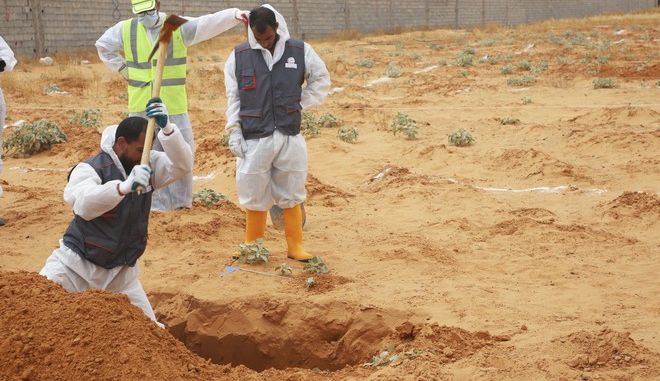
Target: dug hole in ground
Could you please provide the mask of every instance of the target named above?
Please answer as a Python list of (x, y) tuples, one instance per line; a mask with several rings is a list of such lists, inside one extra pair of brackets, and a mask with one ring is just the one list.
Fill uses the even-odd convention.
[[(244, 215), (235, 203), (234, 159), (222, 141), (225, 102), (222, 69), (231, 47), (240, 42), (240, 36), (227, 36), (190, 49), (188, 87), (196, 143), (195, 192), (210, 188), (226, 197), (213, 205), (198, 201), (193, 209), (151, 214), (149, 247), (139, 263), (142, 283), (166, 331), (158, 328), (123, 296), (97, 291), (71, 294), (36, 274), (57, 244), (73, 215), (61, 198), (69, 168), (98, 151), (100, 127), (123, 119), (126, 100), (124, 80), (109, 74), (91, 50), (77, 56), (55, 55), (51, 67), (24, 58), (14, 72), (1, 78), (9, 112), (5, 140), (11, 137), (17, 123), (45, 118), (61, 127), (68, 140), (40, 153), (16, 158), (7, 150), (0, 212), (9, 223), (0, 229), (0, 379), (49, 380), (108, 379), (183, 380), (321, 379), (582, 380), (660, 380), (660, 285), (657, 281), (660, 247), (660, 88), (659, 11), (643, 13), (546, 22), (512, 28), (488, 27), (469, 30), (427, 30), (384, 35), (350, 35), (310, 41), (330, 69), (334, 89), (306, 129), (310, 166), (305, 236), (307, 249), (327, 262), (330, 274), (306, 274), (299, 263), (287, 260), (282, 232), (269, 225), (265, 242), (271, 254), (267, 265), (234, 264), (247, 271), (224, 272), (243, 239)], [(82, 111), (101, 110), (98, 127), (80, 119)], [(285, 262), (294, 269), (291, 277), (277, 277), (274, 268)], [(304, 286), (311, 275), (316, 279), (311, 289)]]

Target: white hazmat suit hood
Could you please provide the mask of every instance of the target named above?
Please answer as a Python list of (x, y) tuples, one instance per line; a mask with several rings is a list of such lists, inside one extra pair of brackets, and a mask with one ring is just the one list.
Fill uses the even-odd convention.
[(112, 158), (113, 162), (117, 167), (125, 178), (128, 178), (124, 168), (119, 159), (113, 148), (115, 141), (116, 131), (119, 125), (112, 125), (105, 128), (102, 134), (101, 143), (101, 150), (106, 153)]
[[(269, 64), (269, 68), (272, 69), (272, 64), (277, 63), (281, 58), (284, 52), (285, 44), (291, 37), (289, 33), (287, 24), (283, 16), (269, 4), (265, 4), (261, 6), (271, 10), (275, 13), (276, 21), (278, 25), (277, 33), (280, 37), (276, 43), (272, 56), (272, 60)], [(263, 48), (257, 41), (251, 28), (248, 27), (248, 41), (252, 49), (258, 49), (266, 51), (268, 49)]]

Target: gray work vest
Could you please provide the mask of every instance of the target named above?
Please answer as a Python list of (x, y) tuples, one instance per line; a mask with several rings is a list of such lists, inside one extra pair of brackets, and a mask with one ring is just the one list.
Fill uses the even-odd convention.
[[(99, 266), (108, 269), (123, 265), (134, 266), (137, 260), (143, 253), (146, 247), (148, 232), (148, 223), (152, 197), (153, 192), (149, 191), (139, 195), (134, 192), (126, 195), (122, 201), (113, 209), (94, 219), (87, 221), (76, 214), (66, 231), (63, 240), (66, 246), (86, 259)], [(124, 180), (123, 176), (108, 153), (102, 152), (96, 156), (86, 161), (96, 172), (101, 179), (102, 184), (115, 180)]]
[(286, 42), (282, 58), (269, 70), (263, 58), (261, 50), (251, 48), (247, 42), (235, 47), (236, 75), (239, 89), (240, 103), (240, 109), (239, 113), (244, 139), (256, 139), (272, 135), (276, 128), (285, 135), (297, 135), (300, 131), (302, 105), (300, 103), (305, 72), (304, 41), (290, 39)]

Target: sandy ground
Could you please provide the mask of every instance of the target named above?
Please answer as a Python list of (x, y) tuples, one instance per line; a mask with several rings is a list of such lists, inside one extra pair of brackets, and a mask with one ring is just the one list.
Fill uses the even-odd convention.
[[(335, 90), (315, 114), (332, 113), (342, 126), (360, 129), (356, 145), (340, 141), (333, 127), (308, 140), (310, 167), (305, 235), (308, 251), (325, 258), (332, 273), (316, 277), (317, 285), (307, 291), (301, 265), (286, 259), (283, 233), (269, 226), (266, 244), (272, 253), (269, 264), (241, 267), (274, 274), (273, 268), (284, 261), (295, 268), (292, 279), (241, 271), (220, 276), (243, 238), (244, 215), (235, 203), (234, 159), (221, 142), (225, 103), (222, 67), (238, 36), (223, 37), (191, 49), (189, 71), (190, 110), (197, 145), (195, 190), (214, 189), (229, 199), (211, 208), (197, 204), (193, 209), (152, 215), (149, 249), (140, 261), (142, 282), (161, 321), (194, 352), (219, 364), (240, 364), (264, 373), (251, 375), (266, 378), (518, 380), (660, 379), (660, 264), (660, 28), (660, 12), (551, 22), (506, 29), (496, 26), (472, 30), (433, 30), (366, 36), (352, 34), (310, 42), (328, 64)], [(116, 123), (124, 115), (125, 91), (121, 78), (108, 72), (91, 51), (74, 56), (56, 56), (53, 67), (25, 61), (1, 80), (9, 106), (9, 122), (47, 118), (57, 122), (68, 135), (68, 142), (28, 158), (7, 157), (2, 178), (5, 191), (0, 210), (9, 223), (0, 229), (0, 271), (38, 271), (57, 244), (72, 216), (61, 195), (69, 168), (98, 150), (99, 132), (72, 124), (68, 118), (85, 109), (102, 108), (104, 124)], [(391, 119), (399, 111), (417, 120), (417, 140), (390, 133)], [(477, 140), (469, 147), (450, 146), (446, 136), (463, 127)], [(534, 74), (536, 82), (524, 87), (507, 85), (508, 78)], [(458, 66), (456, 57), (467, 47), (474, 49), (472, 66)], [(400, 77), (377, 82), (391, 62), (401, 70)], [(617, 88), (594, 90), (593, 79), (612, 78)], [(518, 66), (526, 59), (536, 69), (545, 61), (548, 69), (531, 74)], [(380, 366), (363, 366), (386, 349), (388, 355)], [(55, 83), (68, 94), (49, 96), (43, 90)], [(518, 124), (502, 124), (505, 118), (519, 119)], [(371, 68), (358, 64), (370, 59), (375, 64)], [(499, 72), (508, 62), (512, 74)]]

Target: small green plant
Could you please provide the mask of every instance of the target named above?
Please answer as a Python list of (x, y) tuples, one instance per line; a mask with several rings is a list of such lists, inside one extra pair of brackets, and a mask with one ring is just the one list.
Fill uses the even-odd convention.
[(537, 75), (539, 75), (544, 72), (548, 69), (549, 65), (547, 61), (540, 61), (537, 65), (532, 68), (532, 74)]
[(63, 93), (63, 92), (60, 87), (56, 84), (51, 84), (46, 88), (45, 93), (49, 95)]
[(559, 56), (558, 58), (557, 56), (557, 63), (561, 65), (568, 65), (573, 63), (572, 59), (568, 57), (563, 56)]
[(577, 46), (589, 46), (590, 44), (589, 38), (584, 34), (582, 33), (576, 33), (574, 36), (569, 39), (569, 43), (572, 45)]
[(498, 54), (494, 57), (497, 61), (498, 62), (504, 62), (508, 63), (512, 61), (513, 57), (511, 54), (505, 54), (501, 53), (503, 54)]
[(516, 125), (520, 123), (520, 120), (516, 118), (508, 117), (504, 117), (506, 118), (500, 118), (499, 120), (500, 124), (505, 125)]
[(226, 200), (226, 198), (223, 194), (215, 192), (213, 189), (207, 189), (205, 188), (193, 194), (193, 201), (205, 205), (206, 207), (210, 207), (215, 205), (221, 201)]
[(309, 138), (320, 135), (320, 130), (319, 123), (316, 117), (316, 115), (310, 112), (303, 112), (302, 114), (301, 127), (301, 131), (302, 135)]
[(551, 32), (546, 35), (546, 39), (550, 42), (557, 45), (562, 45), (564, 44), (564, 40), (559, 36)]
[(597, 62), (600, 64), (604, 64), (608, 63), (609, 59), (609, 57), (607, 56), (600, 56), (597, 58)]
[(468, 48), (469, 49), (465, 49), (457, 56), (456, 61), (457, 65), (464, 67), (471, 66), (473, 65), (474, 51), (474, 49)]
[(316, 283), (314, 277), (310, 277), (306, 279), (305, 284), (305, 288), (309, 289), (313, 287), (315, 284)]
[(62, 143), (67, 141), (67, 136), (58, 125), (46, 119), (42, 119), (33, 123), (26, 123), (13, 129), (12, 135), (4, 141), (3, 146), (8, 152), (12, 152), (14, 157), (28, 157), (39, 152), (50, 149), (53, 145)]
[(263, 263), (268, 262), (269, 256), (269, 251), (264, 247), (263, 243), (263, 239), (260, 238), (253, 242), (241, 244), (239, 246), (239, 252), (238, 259), (240, 263), (250, 264)]
[(85, 109), (79, 114), (75, 114), (69, 119), (70, 123), (79, 125), (86, 128), (97, 128), (101, 126), (102, 120), (102, 112), (98, 109)]
[(488, 38), (481, 40), (479, 43), (480, 46), (485, 47), (489, 47), (494, 45), (497, 43), (497, 39), (495, 38)]
[(338, 126), (339, 122), (337, 117), (330, 113), (323, 113), (318, 119), (318, 124), (323, 128), (335, 128)]
[(309, 273), (324, 274), (328, 273), (329, 269), (326, 264), (320, 256), (315, 256), (303, 264), (303, 270)]
[(395, 115), (390, 127), (394, 135), (401, 133), (406, 136), (407, 140), (412, 140), (416, 139), (417, 132), (417, 128), (416, 121), (411, 118), (407, 115), (398, 111), (396, 115)]
[(523, 105), (527, 105), (532, 103), (532, 99), (529, 97), (523, 97), (521, 100), (521, 101)]
[(293, 268), (287, 264), (283, 263), (281, 264), (275, 268), (275, 271), (281, 276), (291, 276), (293, 272)]
[(395, 78), (400, 76), (401, 75), (401, 71), (397, 66), (393, 64), (389, 64), (384, 73), (385, 76), (391, 78)]
[(523, 60), (518, 64), (518, 68), (525, 71), (530, 71), (531, 69), (531, 65), (527, 60)]
[(421, 60), (422, 56), (418, 53), (412, 53), (411, 56), (412, 59), (416, 61), (417, 61)]
[(371, 59), (360, 59), (355, 62), (355, 65), (359, 67), (369, 68), (373, 68), (375, 66), (375, 62)]
[(471, 47), (467, 47), (462, 50), (461, 54), (471, 55), (475, 55), (476, 54), (476, 50), (473, 48)]
[(338, 129), (337, 136), (340, 140), (349, 143), (353, 144), (357, 142), (359, 135), (359, 133), (358, 129), (351, 127), (343, 127)]
[(616, 87), (616, 83), (613, 79), (609, 78), (598, 78), (593, 81), (593, 88), (596, 89), (609, 89), (614, 88)]
[(500, 68), (500, 73), (505, 75), (510, 74), (513, 72), (513, 66), (510, 64), (506, 64)]
[(441, 44), (435, 43), (432, 44), (428, 47), (433, 50), (437, 50), (444, 49), (445, 46)]
[(658, 80), (655, 85), (657, 86), (655, 87), (660, 87), (660, 80)]
[(398, 355), (394, 354), (391, 355), (389, 351), (383, 351), (376, 355), (373, 356), (369, 362), (364, 365), (374, 367), (396, 363), (400, 361), (400, 357)]
[(471, 133), (466, 130), (462, 128), (448, 135), (448, 144), (456, 146), (468, 146), (474, 143), (475, 139), (473, 137)]
[(512, 77), (507, 80), (507, 84), (510, 86), (519, 87), (527, 86), (534, 83), (535, 82), (535, 78), (533, 76), (529, 76), (525, 75), (526, 76), (516, 77)]

